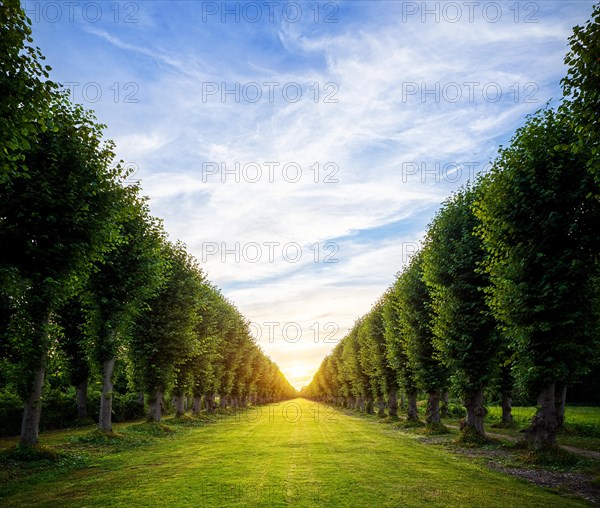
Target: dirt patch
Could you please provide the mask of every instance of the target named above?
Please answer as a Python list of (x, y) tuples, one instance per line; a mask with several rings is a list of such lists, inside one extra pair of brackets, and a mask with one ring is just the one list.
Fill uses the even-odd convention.
[(559, 492), (578, 496), (600, 507), (600, 485), (593, 475), (582, 472), (562, 471), (553, 471), (536, 467), (517, 467), (509, 464), (514, 461), (514, 451), (506, 448), (471, 448), (448, 446), (448, 449), (455, 453), (481, 459), (486, 466), (494, 470), (517, 477), (543, 487), (554, 489)]
[[(571, 453), (578, 455), (582, 457), (600, 460), (600, 452), (596, 451), (583, 449), (565, 445), (558, 445), (563, 449)], [(486, 431), (486, 435), (491, 438), (501, 440), (512, 442), (516, 442), (520, 439), (518, 437), (509, 435), (489, 432)], [(447, 425), (448, 428), (455, 429), (460, 429), (456, 426)]]
[(492, 462), (487, 462), (488, 467), (502, 472), (528, 481), (544, 487), (551, 488), (579, 496), (596, 505), (600, 505), (600, 485), (594, 481), (593, 477), (584, 473), (568, 472), (554, 472), (546, 470), (503, 466)]

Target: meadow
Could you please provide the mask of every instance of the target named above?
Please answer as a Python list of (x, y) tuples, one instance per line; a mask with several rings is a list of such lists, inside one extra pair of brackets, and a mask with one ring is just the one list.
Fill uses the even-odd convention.
[[(485, 457), (479, 458), (470, 453), (458, 453), (451, 444), (456, 431), (448, 435), (444, 446), (412, 429), (401, 429), (401, 423), (370, 416), (361, 416), (303, 399), (294, 400), (220, 416), (168, 418), (161, 423), (132, 422), (116, 425), (114, 437), (107, 437), (89, 428), (49, 432), (41, 435), (41, 444), (58, 455), (42, 461), (16, 461), (9, 456), (16, 439), (1, 439), (2, 457), (0, 469), (0, 504), (7, 507), (46, 506), (154, 506), (158, 502), (167, 506), (300, 506), (396, 507), (401, 506), (571, 507), (589, 505), (584, 499), (577, 498), (560, 489), (547, 489), (490, 468)], [(595, 409), (571, 413), (575, 420), (594, 420)]]

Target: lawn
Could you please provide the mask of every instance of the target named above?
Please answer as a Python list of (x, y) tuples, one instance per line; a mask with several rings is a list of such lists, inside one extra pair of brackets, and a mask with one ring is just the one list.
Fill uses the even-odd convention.
[[(565, 413), (565, 427), (557, 436), (558, 444), (595, 451), (600, 451), (600, 407), (584, 406), (567, 406)], [(508, 428), (497, 427), (494, 425), (501, 421), (502, 409), (498, 406), (489, 406), (485, 423), (487, 432), (507, 435), (518, 438), (522, 436), (521, 431), (530, 425), (532, 416), (535, 414), (536, 408), (514, 406), (512, 412), (515, 426)], [(444, 423), (455, 426), (459, 425), (459, 418), (444, 419)], [(424, 413), (424, 406), (419, 409)]]
[(176, 425), (166, 420), (177, 432), (154, 431), (165, 437), (149, 439), (147, 425), (138, 423), (125, 424), (118, 429), (122, 436), (119, 446), (97, 444), (87, 431), (64, 431), (42, 436), (42, 444), (51, 443), (66, 452), (66, 460), (50, 468), (33, 468), (26, 474), (22, 466), (3, 461), (0, 506), (82, 507), (89, 506), (198, 506), (399, 507), (435, 506), (452, 507), (557, 507), (586, 506), (585, 502), (566, 497), (492, 470), (473, 460), (421, 442), (413, 435), (400, 432), (389, 425), (382, 425), (374, 419), (357, 417), (302, 399), (292, 401), (251, 410), (238, 415), (221, 418), (211, 423), (197, 423), (185, 419), (186, 425)]

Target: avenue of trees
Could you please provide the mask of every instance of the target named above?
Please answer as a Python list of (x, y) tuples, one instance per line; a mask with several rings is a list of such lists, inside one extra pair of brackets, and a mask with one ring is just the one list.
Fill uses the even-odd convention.
[(303, 395), (373, 413), (373, 401), (377, 401), (381, 415), (383, 398), (392, 417), (398, 413), (398, 393), (405, 399), (406, 420), (418, 420), (417, 393), (427, 394), (426, 422), (431, 428), (440, 425), (440, 403), (444, 412), (448, 389), (462, 400), (467, 416), (461, 423), (462, 438), (471, 441), (484, 441), (485, 393), (493, 394), (502, 402), (504, 423), (511, 423), (511, 396), (516, 391), (535, 395), (538, 409), (524, 435), (530, 450), (546, 450), (556, 445), (556, 434), (563, 421), (567, 389), (600, 367), (600, 131), (600, 5), (595, 6), (591, 20), (584, 27), (575, 27), (565, 62), (569, 70), (562, 81), (564, 96), (557, 110), (546, 108), (527, 118), (508, 146), (501, 149), (490, 171), (446, 200), (430, 224), (421, 247), (385, 293), (326, 358)]
[(174, 400), (177, 413), (182, 415), (189, 400), (193, 412), (214, 412), (217, 404), (236, 407), (293, 397), (295, 392), (272, 361), (260, 349), (251, 336), (248, 322), (209, 280), (182, 243), (170, 243), (160, 221), (151, 215), (138, 186), (126, 184), (127, 172), (114, 158), (113, 144), (102, 140), (103, 130), (91, 113), (72, 103), (49, 76), (40, 50), (32, 46), (30, 23), (17, 0), (1, 0), (0, 11), (0, 402), (17, 393), (23, 410), (21, 425), (21, 445), (36, 445), (46, 393), (72, 389), (74, 414), (81, 420), (87, 419), (90, 387), (100, 392), (98, 407), (93, 411), (102, 430), (111, 431), (115, 394), (131, 394), (142, 411), (145, 394), (150, 420), (159, 421), (168, 400)]

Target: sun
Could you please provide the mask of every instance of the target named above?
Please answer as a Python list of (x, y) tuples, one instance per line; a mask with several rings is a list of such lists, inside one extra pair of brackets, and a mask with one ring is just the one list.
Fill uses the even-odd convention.
[(298, 389), (303, 386), (307, 384), (311, 381), (312, 375), (312, 368), (307, 364), (297, 362), (283, 368), (282, 366), (282, 371), (288, 381)]

